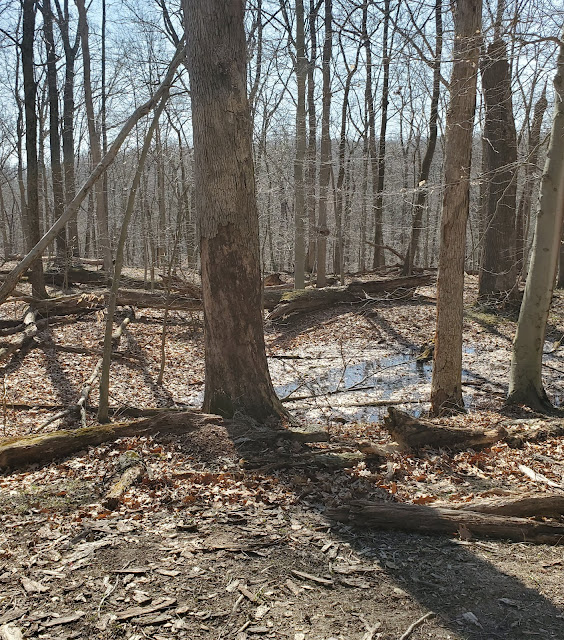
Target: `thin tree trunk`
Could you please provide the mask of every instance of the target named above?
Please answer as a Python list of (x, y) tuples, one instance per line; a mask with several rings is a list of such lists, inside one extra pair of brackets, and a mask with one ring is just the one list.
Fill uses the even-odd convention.
[(553, 410), (542, 383), (542, 359), (547, 319), (551, 303), (556, 272), (564, 211), (564, 45), (561, 43), (557, 65), (557, 71), (554, 79), (555, 99), (551, 136), (540, 187), (533, 250), (516, 332), (511, 363), (508, 402), (522, 404), (544, 412), (549, 412)]
[(305, 53), (305, 21), (303, 0), (296, 0), (295, 4), (296, 14), (296, 69), (297, 95), (296, 118), (296, 150), (294, 162), (294, 221), (295, 225), (294, 234), (294, 289), (305, 289), (305, 239), (304, 235), (305, 221), (305, 197), (304, 168), (306, 152), (306, 95), (307, 61)]
[[(92, 166), (96, 167), (100, 162), (102, 155), (99, 133), (96, 127), (91, 78), (91, 62), (89, 36), (89, 29), (85, 5), (85, 0), (75, 0), (79, 13), (79, 26), (82, 49), (84, 85), (84, 96), (87, 119)], [(105, 207), (103, 181), (97, 181), (94, 186), (96, 210), (98, 245), (104, 261), (104, 269), (109, 273), (111, 272), (112, 262), (107, 211)]]
[(319, 213), (317, 229), (317, 287), (325, 287), (326, 281), (327, 239), (329, 232), (327, 225), (327, 210), (328, 194), (331, 171), (331, 142), (329, 129), (331, 104), (331, 72), (330, 68), (332, 53), (332, 0), (325, 0), (325, 29), (322, 62), (323, 89), (322, 108), (321, 155), (321, 161), (319, 181)]
[(443, 202), (437, 295), (437, 318), (431, 396), (432, 413), (437, 415), (441, 412), (463, 407), (461, 384), (464, 270), (467, 219), (469, 212), (469, 195), (472, 140), (476, 98), (477, 74), (481, 33), (482, 0), (458, 0), (455, 12), (455, 32), (453, 64), (450, 86), (450, 102), (446, 124), (445, 161), (445, 184)]
[(123, 265), (125, 243), (127, 238), (129, 224), (133, 213), (137, 191), (140, 183), (151, 142), (169, 94), (168, 89), (163, 95), (153, 117), (152, 121), (145, 138), (129, 194), (115, 256), (114, 273), (109, 297), (105, 331), (103, 355), (99, 394), (98, 422), (102, 423), (109, 422), (109, 383), (112, 348), (113, 323), (117, 301), (117, 297)]
[(433, 90), (431, 100), (429, 127), (429, 136), (426, 150), (421, 166), (415, 199), (414, 200), (412, 216), (411, 236), (402, 271), (403, 275), (408, 275), (412, 273), (418, 248), (422, 225), (423, 217), (428, 195), (428, 183), (430, 170), (436, 147), (438, 123), (438, 106), (440, 94), (442, 46), (443, 39), (442, 30), (442, 0), (436, 0), (435, 11), (435, 29), (436, 33), (435, 50), (435, 57), (433, 65)]
[(316, 259), (316, 203), (317, 149), (317, 129), (315, 87), (315, 73), (317, 54), (317, 11), (316, 0), (310, 0), (309, 19), (310, 47), (310, 57), (308, 65), (307, 90), (308, 114), (308, 138), (307, 161), (307, 191), (306, 195), (308, 216), (308, 244), (306, 260), (306, 269), (309, 274), (314, 271)]
[[(27, 229), (27, 248), (30, 249), (40, 240), (39, 200), (39, 167), (37, 153), (37, 143), (36, 84), (34, 74), (34, 40), (36, 5), (35, 0), (23, 0), (23, 32), (21, 46), (22, 65), (24, 89), (25, 123), (26, 157), (26, 169), (27, 183), (26, 187), (27, 203), (26, 211)], [(47, 297), (44, 281), (42, 259), (34, 259), (30, 264), (30, 280), (32, 284), (33, 296), (40, 298)]]

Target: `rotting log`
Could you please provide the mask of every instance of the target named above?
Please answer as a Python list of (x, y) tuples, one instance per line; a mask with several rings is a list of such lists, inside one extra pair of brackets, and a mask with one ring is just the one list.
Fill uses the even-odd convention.
[(564, 524), (540, 522), (519, 518), (445, 508), (435, 508), (426, 506), (385, 502), (354, 501), (353, 503), (330, 509), (325, 514), (329, 519), (360, 527), (368, 527), (372, 529), (397, 530), (422, 534), (440, 534), (455, 535), (463, 531), (465, 539), (468, 535), (476, 537), (488, 537), (529, 543), (559, 545), (564, 544)]
[(557, 518), (564, 515), (564, 495), (557, 495), (545, 493), (540, 493), (536, 494), (529, 494), (521, 496), (511, 496), (485, 499), (451, 507), (457, 510), (483, 513), (504, 516), (510, 516), (523, 518), (534, 517), (540, 517)]
[(297, 313), (309, 312), (327, 308), (339, 304), (350, 304), (365, 300), (370, 297), (386, 293), (404, 296), (411, 293), (418, 287), (432, 284), (435, 278), (433, 274), (425, 274), (407, 277), (382, 279), (363, 282), (355, 282), (343, 287), (332, 287), (316, 289), (297, 290), (285, 293), (282, 297), (280, 303), (268, 316), (268, 320), (274, 320)]
[(221, 417), (196, 411), (166, 412), (143, 420), (91, 426), (74, 430), (61, 430), (50, 433), (0, 440), (0, 471), (4, 472), (10, 469), (16, 469), (29, 464), (46, 463), (107, 442), (112, 442), (120, 438), (146, 436), (158, 434), (179, 434), (192, 432), (208, 424), (222, 424)]
[(0, 362), (2, 362), (28, 344), (34, 339), (38, 332), (38, 328), (36, 323), (37, 317), (37, 310), (31, 307), (26, 312), (24, 316), (23, 323), (24, 328), (20, 335), (18, 335), (16, 339), (0, 348)]
[(143, 478), (147, 474), (147, 469), (140, 456), (135, 451), (128, 451), (120, 457), (119, 463), (121, 467), (121, 474), (118, 480), (114, 482), (102, 501), (102, 505), (109, 510), (114, 510), (118, 507), (125, 492), (134, 484)]
[[(61, 430), (45, 434), (30, 435), (25, 437), (0, 440), (0, 473), (30, 464), (47, 464), (52, 461), (107, 442), (112, 442), (120, 438), (146, 436), (161, 434), (185, 434), (193, 432), (209, 424), (222, 425), (235, 424), (235, 421), (227, 421), (216, 415), (203, 413), (197, 410), (179, 411), (161, 411), (153, 409), (159, 413), (142, 420), (99, 425), (73, 430)], [(259, 441), (263, 444), (269, 441), (275, 442), (280, 439), (287, 439), (301, 443), (327, 441), (327, 433), (323, 431), (291, 428), (249, 429), (245, 431), (249, 436), (239, 439), (236, 444)]]
[(415, 419), (406, 413), (389, 406), (388, 414), (384, 419), (384, 426), (395, 441), (399, 443), (402, 448), (409, 450), (416, 450), (426, 446), (434, 448), (446, 448), (455, 450), (487, 447), (507, 437), (507, 431), (502, 427), (490, 430), (454, 427), (439, 425), (421, 418)]
[(522, 448), (526, 442), (537, 442), (544, 441), (550, 438), (558, 438), (564, 436), (564, 419), (536, 419), (516, 422), (511, 422), (505, 423), (508, 433), (505, 441), (511, 448)]

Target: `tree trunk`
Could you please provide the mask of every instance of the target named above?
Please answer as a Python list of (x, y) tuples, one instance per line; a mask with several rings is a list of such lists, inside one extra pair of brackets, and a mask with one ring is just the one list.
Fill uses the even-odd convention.
[(536, 410), (551, 412), (553, 408), (542, 385), (542, 359), (547, 319), (551, 303), (558, 259), (564, 209), (564, 101), (564, 45), (561, 44), (557, 64), (557, 71), (554, 79), (555, 95), (554, 111), (550, 142), (540, 187), (533, 250), (517, 327), (513, 350), (510, 373), (508, 402), (528, 405)]
[(317, 54), (317, 0), (310, 0), (309, 17), (310, 51), (307, 80), (308, 124), (307, 175), (307, 192), (308, 230), (308, 244), (306, 260), (306, 269), (308, 273), (312, 273), (315, 267), (316, 257), (316, 203), (317, 149), (317, 124), (315, 90), (315, 74)]
[(332, 55), (332, 0), (325, 0), (325, 16), (324, 23), (325, 29), (322, 59), (323, 92), (322, 103), (321, 157), (319, 181), (319, 210), (317, 230), (317, 278), (316, 282), (318, 287), (325, 287), (326, 281), (327, 239), (329, 232), (327, 225), (327, 212), (328, 194), (332, 163), (331, 152), (331, 141), (329, 128), (330, 122), (331, 100), (331, 71), (330, 67)]
[(163, 95), (154, 115), (150, 126), (145, 138), (130, 191), (122, 224), (121, 231), (116, 251), (113, 281), (109, 297), (105, 330), (104, 345), (99, 392), (98, 422), (103, 423), (109, 421), (109, 384), (112, 349), (113, 324), (122, 269), (123, 268), (125, 243), (127, 238), (129, 225), (133, 212), (137, 193), (148, 153), (153, 136), (158, 126), (158, 122), (168, 98), (169, 94), (167, 90)]
[(381, 110), (380, 129), (377, 155), (375, 151), (375, 140), (372, 146), (372, 171), (374, 226), (374, 246), (373, 268), (377, 268), (385, 265), (385, 255), (381, 248), (384, 244), (383, 237), (383, 196), (386, 160), (385, 159), (388, 116), (389, 90), (389, 77), (390, 59), (388, 41), (390, 14), (390, 0), (384, 0), (384, 13), (382, 53), (383, 81), (381, 99)]
[[(59, 131), (59, 109), (57, 79), (56, 56), (53, 28), (53, 16), (50, 0), (44, 0), (43, 5), (44, 30), (47, 53), (47, 76), (49, 107), (49, 139), (53, 197), (53, 213), (55, 221), (61, 216), (64, 210), (64, 202), (63, 179), (60, 150), (61, 146)], [(67, 250), (65, 229), (62, 229), (56, 237), (56, 251), (58, 260), (66, 263)]]
[(492, 42), (481, 62), (481, 72), (485, 106), (485, 117), (483, 134), (485, 139), (483, 168), (486, 182), (484, 220), (485, 233), (479, 271), (479, 298), (497, 297), (501, 295), (516, 294), (516, 239), (515, 234), (516, 204), (517, 141), (512, 102), (511, 74), (505, 43), (500, 39)]
[(422, 162), (413, 206), (412, 217), (411, 236), (402, 271), (402, 275), (408, 275), (412, 273), (419, 243), (425, 206), (427, 201), (428, 191), (428, 182), (430, 170), (436, 146), (438, 127), (438, 106), (440, 95), (441, 65), (443, 34), (442, 19), (442, 0), (436, 0), (435, 13), (435, 28), (436, 32), (435, 51), (435, 57), (433, 65), (433, 91), (431, 99), (429, 126), (429, 136), (426, 150)]
[[(37, 153), (37, 129), (36, 98), (37, 88), (34, 73), (34, 45), (36, 4), (35, 0), (23, 0), (23, 32), (21, 46), (22, 67), (24, 87), (26, 158), (27, 165), (26, 169), (27, 181), (26, 189), (27, 203), (25, 216), (27, 224), (26, 241), (29, 250), (40, 240), (39, 200), (39, 167)], [(40, 298), (47, 297), (44, 281), (42, 259), (35, 259), (30, 266), (30, 279), (34, 296)]]
[[(84, 92), (85, 106), (87, 117), (88, 131), (92, 164), (93, 169), (99, 164), (102, 156), (99, 133), (96, 127), (91, 78), (91, 64), (89, 40), (89, 29), (85, 5), (85, 0), (75, 0), (79, 13), (79, 26), (83, 58)], [(111, 272), (112, 262), (107, 211), (105, 206), (104, 197), (103, 181), (97, 181), (94, 186), (98, 240), (98, 245), (104, 261), (104, 269), (109, 273)]]
[(446, 410), (463, 407), (461, 384), (464, 271), (467, 220), (469, 212), (469, 190), (472, 149), (472, 138), (475, 110), (477, 74), (481, 33), (482, 0), (458, 0), (455, 13), (455, 34), (453, 64), (450, 86), (450, 102), (446, 124), (445, 161), (445, 184), (443, 201), (437, 294), (437, 318), (431, 395), (432, 413), (436, 415)]
[(305, 288), (305, 239), (304, 235), (305, 219), (305, 196), (304, 169), (306, 150), (306, 94), (307, 62), (305, 52), (305, 21), (303, 0), (296, 0), (296, 72), (297, 94), (296, 119), (296, 148), (294, 164), (294, 205), (295, 227), (294, 266), (294, 288), (299, 289)]
[[(72, 45), (70, 41), (68, 0), (64, 4), (64, 10), (61, 10), (59, 0), (55, 0), (58, 16), (58, 24), (63, 44), (65, 56), (65, 80), (63, 92), (63, 114), (62, 141), (64, 176), (65, 204), (67, 207), (75, 197), (74, 136), (74, 96), (75, 62), (80, 44), (79, 30)], [(67, 241), (69, 254), (76, 257), (80, 256), (79, 247), (78, 226), (76, 218), (70, 218), (68, 225), (68, 232)]]
[(195, 167), (195, 198), (200, 222), (203, 302), (205, 331), (205, 385), (204, 408), (228, 417), (238, 411), (258, 419), (283, 416), (285, 412), (274, 391), (267, 365), (264, 340), (262, 314), (258, 219), (251, 138), (251, 118), (246, 93), (246, 44), (244, 26), (244, 2), (240, 0), (226, 3), (221, 0), (184, 0), (185, 26), (190, 36), (187, 41), (187, 64), (190, 77)]

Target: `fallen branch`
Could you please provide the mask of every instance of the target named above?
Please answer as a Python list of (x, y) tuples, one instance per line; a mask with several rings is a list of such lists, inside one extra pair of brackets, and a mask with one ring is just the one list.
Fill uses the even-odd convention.
[(385, 502), (374, 502), (354, 501), (353, 503), (328, 510), (325, 514), (331, 519), (357, 526), (389, 530), (399, 530), (424, 534), (458, 534), (461, 528), (469, 530), (472, 535), (540, 544), (564, 545), (564, 524), (537, 522), (523, 518), (509, 517), (445, 508), (434, 508), (426, 506)]
[(476, 502), (467, 503), (451, 507), (458, 510), (471, 511), (496, 515), (520, 517), (522, 518), (533, 517), (546, 517), (557, 518), (564, 515), (564, 496), (560, 495), (544, 494), (529, 494), (524, 496), (488, 499)]
[(402, 635), (398, 640), (408, 640), (408, 639), (418, 627), (422, 625), (426, 620), (434, 616), (434, 612), (429, 612), (411, 624), (408, 628)]
[(488, 430), (469, 428), (462, 428), (439, 425), (424, 419), (415, 419), (400, 410), (390, 407), (388, 414), (384, 419), (384, 426), (395, 440), (404, 448), (416, 450), (426, 446), (437, 448), (459, 449), (485, 447), (504, 439), (507, 435), (507, 431), (503, 427)]
[(524, 465), (518, 465), (519, 470), (532, 480), (560, 490), (564, 490), (564, 488), (561, 484), (557, 483), (543, 475)]
[(36, 323), (37, 315), (37, 310), (30, 307), (25, 314), (23, 322), (24, 329), (17, 339), (0, 349), (0, 362), (4, 361), (9, 357), (20, 350), (34, 339), (38, 332), (38, 328)]
[(349, 304), (365, 300), (369, 297), (383, 293), (410, 290), (414, 290), (419, 286), (425, 286), (433, 283), (434, 276), (425, 274), (399, 278), (374, 280), (366, 282), (354, 282), (344, 287), (335, 287), (316, 289), (296, 290), (283, 295), (279, 305), (268, 315), (268, 320), (274, 320), (297, 313), (314, 311), (339, 304)]
[[(136, 454), (135, 456), (125, 456), (126, 460), (123, 469), (120, 477), (112, 486), (102, 501), (102, 505), (109, 510), (115, 510), (118, 506), (124, 493), (134, 484), (143, 478), (146, 473), (146, 468), (140, 457)], [(136, 452), (127, 452), (131, 454)]]

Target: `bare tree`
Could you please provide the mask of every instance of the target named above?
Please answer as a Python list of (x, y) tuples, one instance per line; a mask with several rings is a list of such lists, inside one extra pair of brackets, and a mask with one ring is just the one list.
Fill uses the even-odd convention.
[(481, 33), (482, 0), (458, 0), (455, 5), (455, 23), (453, 64), (450, 85), (450, 101), (446, 124), (445, 161), (445, 182), (441, 223), (441, 236), (437, 293), (437, 318), (431, 395), (432, 413), (436, 415), (442, 412), (463, 407), (461, 383), (464, 271), (466, 228), (469, 211), (470, 170), (472, 153), (472, 137), (476, 100), (477, 74)]
[(204, 410), (229, 416), (238, 411), (258, 419), (281, 415), (285, 412), (274, 391), (268, 370), (263, 331), (258, 224), (251, 136), (251, 118), (246, 92), (246, 44), (244, 26), (244, 1), (238, 0), (227, 3), (222, 0), (184, 0), (184, 14), (187, 33), (187, 64), (190, 76), (195, 168), (195, 199), (200, 222), (203, 302), (205, 330), (205, 383)]

